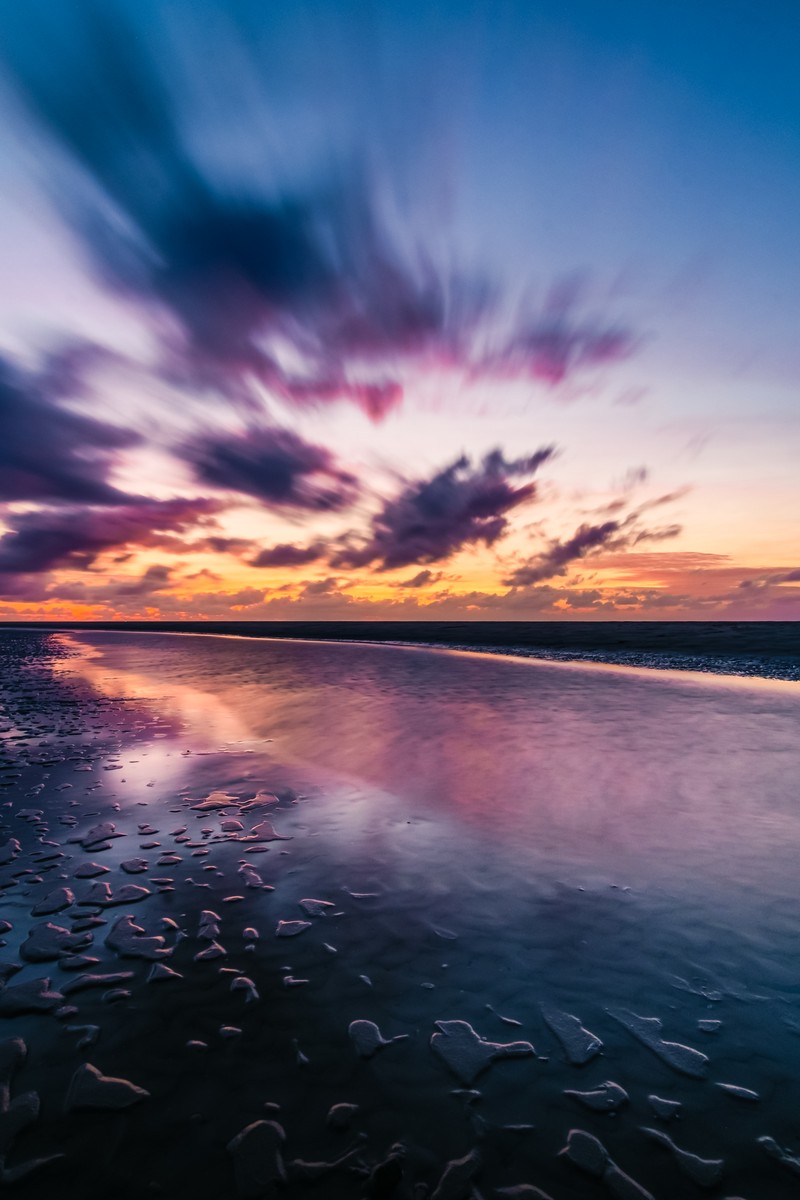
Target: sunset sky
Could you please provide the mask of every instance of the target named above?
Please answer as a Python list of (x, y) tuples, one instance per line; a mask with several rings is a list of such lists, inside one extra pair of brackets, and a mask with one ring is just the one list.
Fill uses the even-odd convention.
[(800, 5), (793, 0), (546, 0), (422, 3), (415, 0), (27, 0), (0, 9), (0, 521), (0, 618), (431, 619), (800, 619)]

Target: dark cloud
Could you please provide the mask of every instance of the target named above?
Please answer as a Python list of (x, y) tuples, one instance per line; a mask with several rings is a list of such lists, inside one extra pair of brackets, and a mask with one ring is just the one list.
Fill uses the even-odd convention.
[(139, 578), (116, 585), (115, 594), (117, 598), (128, 597), (146, 596), (164, 590), (173, 585), (172, 570), (169, 566), (162, 564), (154, 564), (147, 568)]
[(244, 588), (232, 593), (219, 589), (213, 591), (203, 592), (181, 597), (171, 594), (157, 596), (147, 607), (153, 610), (151, 615), (165, 619), (193, 619), (215, 617), (229, 617), (233, 614), (246, 613), (250, 616), (253, 608), (264, 601), (265, 595), (263, 589), (251, 588)]
[(124, 606), (129, 600), (156, 596), (175, 585), (171, 568), (162, 564), (154, 564), (146, 569), (140, 576), (120, 581), (112, 579), (101, 585), (81, 580), (50, 584), (45, 594), (51, 599), (65, 600), (91, 605)]
[[(663, 494), (642, 502), (629, 514), (636, 519), (652, 509), (675, 503), (689, 494), (691, 487), (685, 486), (672, 492)], [(595, 515), (612, 516), (629, 507), (630, 499), (628, 493), (632, 488), (627, 487), (624, 494), (590, 511)], [(647, 477), (647, 471), (643, 468), (627, 472), (626, 481), (632, 481), (634, 487), (638, 483), (643, 483)]]
[(212, 535), (200, 540), (186, 544), (185, 549), (192, 552), (201, 551), (209, 551), (219, 554), (227, 553), (238, 555), (251, 548), (252, 544), (248, 539), (217, 535)]
[[(73, 226), (105, 282), (171, 313), (180, 328), (189, 356), (172, 364), (175, 370), (237, 394), (250, 378), (266, 384), (287, 398), (305, 402), (349, 395), (373, 415), (381, 415), (399, 396), (394, 380), (355, 380), (346, 373), (353, 359), (373, 361), (387, 352), (410, 351), (442, 328), (442, 296), (391, 253), (357, 188), (350, 196), (337, 187), (309, 196), (279, 195), (261, 178), (254, 178), (247, 194), (215, 180), (199, 163), (160, 67), (169, 66), (169, 46), (155, 47), (125, 22), (120, 6), (89, 3), (68, 13), (50, 9), (48, 22), (6, 20), (5, 50), (10, 70), (27, 105), (60, 147), (86, 173), (95, 190), (73, 188), (69, 197)], [(277, 334), (301, 348), (308, 369), (293, 374), (282, 369), (264, 340)], [(188, 23), (181, 64), (194, 72), (195, 83), (207, 74), (207, 55), (225, 53), (209, 45), (191, 61), (191, 38), (199, 32)], [(254, 113), (242, 113), (238, 137), (261, 139)], [(234, 82), (239, 63), (227, 63)], [(53, 41), (49, 54), (40, 35)]]
[[(428, 619), (483, 617), (490, 619), (524, 620), (544, 616), (562, 619), (566, 616), (623, 614), (629, 618), (632, 612), (671, 610), (683, 613), (717, 607), (724, 597), (706, 597), (664, 591), (652, 588), (628, 588), (611, 592), (594, 588), (555, 587), (545, 583), (532, 588), (514, 588), (504, 593), (471, 592), (462, 594), (442, 592), (425, 601), (424, 612)], [(406, 597), (403, 602), (409, 603), (412, 598)]]
[[(200, 553), (227, 554), (240, 558), (247, 552), (255, 549), (256, 545), (251, 539), (213, 534), (207, 536), (189, 538), (169, 533), (154, 534), (149, 541), (149, 545), (180, 555), (192, 555)], [(122, 562), (131, 555), (127, 554), (114, 559), (115, 562)]]
[(438, 581), (442, 578), (441, 573), (435, 573), (428, 569), (424, 569), (412, 577), (403, 581), (399, 581), (395, 586), (399, 588), (408, 589), (417, 589)]
[(667, 526), (651, 529), (642, 530), (638, 532), (633, 536), (631, 544), (636, 545), (648, 541), (661, 541), (671, 539), (679, 535), (682, 531), (682, 526), (678, 524), (672, 524)]
[(89, 570), (104, 551), (132, 544), (141, 547), (158, 545), (164, 533), (184, 533), (209, 519), (220, 507), (217, 503), (203, 498), (179, 499), (161, 501), (144, 499), (120, 507), (44, 509), (12, 514), (4, 519), (10, 530), (0, 538), (0, 574), (5, 590), (13, 587), (13, 580), (29, 575), (37, 575), (58, 567)]
[(526, 587), (566, 573), (567, 566), (573, 561), (582, 557), (591, 551), (617, 542), (620, 529), (620, 524), (614, 520), (598, 525), (581, 525), (572, 537), (565, 541), (553, 541), (546, 550), (515, 570), (503, 582), (506, 586), (517, 587)]
[(301, 546), (291, 543), (282, 543), (263, 549), (253, 558), (249, 560), (250, 565), (261, 568), (294, 567), (309, 564), (322, 558), (326, 551), (325, 543), (317, 541), (306, 546)]
[(60, 372), (53, 361), (40, 373), (24, 372), (0, 359), (0, 501), (22, 501), (63, 502), (75, 504), (114, 505), (130, 498), (107, 481), (120, 451), (139, 442), (136, 434), (88, 416), (79, 415), (63, 406), (63, 400), (78, 384), (72, 375), (73, 367), (64, 362)]
[(200, 579), (204, 579), (210, 582), (221, 582), (223, 577), (207, 568), (203, 568), (184, 576), (185, 581), (194, 581)]
[(364, 541), (351, 536), (329, 560), (333, 568), (355, 568), (373, 565), (378, 570), (389, 570), (414, 564), (421, 565), (443, 561), (467, 545), (478, 543), (491, 546), (506, 532), (508, 525), (506, 513), (535, 497), (536, 484), (529, 482), (516, 486), (509, 481), (514, 477), (532, 476), (555, 452), (549, 446), (525, 458), (507, 462), (499, 450), (492, 451), (475, 467), (465, 455), (429, 479), (407, 483), (398, 496), (387, 500), (372, 519), (369, 535)]
[(543, 551), (512, 571), (510, 575), (502, 581), (505, 586), (525, 588), (554, 577), (566, 574), (568, 567), (574, 562), (603, 549), (610, 550), (621, 550), (649, 541), (660, 541), (670, 539), (680, 534), (683, 528), (678, 524), (653, 529), (641, 528), (637, 523), (640, 513), (655, 505), (647, 504), (620, 520), (611, 520), (598, 525), (582, 524), (570, 538), (563, 541), (555, 540)]
[[(269, 30), (266, 16), (257, 30), (237, 29), (234, 9), (225, 15), (233, 37), (216, 41), (187, 5), (165, 34), (159, 21), (146, 22), (112, 0), (60, 6), (30, 0), (3, 13), (3, 52), (18, 94), (55, 146), (50, 165), (60, 212), (66, 215), (103, 281), (170, 319), (164, 324), (165, 371), (192, 388), (209, 387), (245, 402), (258, 403), (261, 385), (300, 405), (346, 397), (378, 419), (401, 399), (401, 362), (420, 356), (482, 373), (526, 374), (555, 387), (575, 374), (627, 356), (636, 342), (624, 326), (586, 315), (583, 296), (572, 280), (558, 286), (540, 307), (525, 305), (508, 321), (508, 300), (485, 282), (438, 268), (424, 251), (399, 245), (365, 172), (349, 167), (332, 173), (336, 182), (295, 192), (276, 185), (265, 132), (270, 123), (265, 68), (254, 49)], [(222, 148), (181, 101), (176, 78), (186, 94), (207, 95), (211, 68), (219, 92), (243, 97), (242, 72), (255, 83), (248, 103), (243, 100)], [(292, 347), (291, 370), (279, 348)]]
[(745, 579), (738, 584), (739, 589), (761, 590), (779, 584), (800, 582), (800, 568), (787, 571), (772, 573), (766, 573), (757, 578)]
[(186, 608), (196, 607), (198, 612), (215, 611), (222, 613), (247, 609), (262, 602), (265, 596), (263, 590), (255, 588), (244, 588), (233, 594), (227, 594), (223, 592), (213, 592), (198, 595), (184, 602)]
[(198, 436), (177, 451), (193, 468), (199, 481), (214, 487), (251, 496), (269, 505), (320, 512), (341, 510), (354, 502), (360, 490), (355, 476), (338, 467), (332, 454), (324, 447), (307, 442), (291, 430), (270, 426), (254, 426), (242, 434)]
[(300, 600), (317, 597), (339, 595), (340, 591), (339, 585), (341, 581), (335, 577), (328, 577), (323, 579), (306, 582), (302, 588), (296, 599)]
[(684, 498), (691, 492), (692, 488), (687, 485), (672, 492), (663, 494), (641, 503), (636, 508), (635, 515), (639, 516), (646, 512), (658, 507), (674, 503)]

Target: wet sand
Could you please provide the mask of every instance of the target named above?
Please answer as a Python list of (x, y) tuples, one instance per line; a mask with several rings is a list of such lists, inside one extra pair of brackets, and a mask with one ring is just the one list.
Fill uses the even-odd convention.
[(11, 631), (1, 634), (0, 889), (0, 1148), (5, 1182), (20, 1197), (174, 1196), (493, 1197), (709, 1196), (770, 1200), (796, 1195), (800, 1174), (800, 959), (796, 884), (800, 697), (792, 684), (675, 678), (385, 647)]

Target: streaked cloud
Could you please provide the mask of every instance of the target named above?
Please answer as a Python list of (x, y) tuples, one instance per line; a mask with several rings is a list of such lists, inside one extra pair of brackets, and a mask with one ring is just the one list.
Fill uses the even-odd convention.
[(141, 440), (135, 431), (69, 410), (65, 402), (81, 386), (68, 363), (52, 363), (38, 371), (26, 371), (0, 358), (0, 502), (18, 501), (59, 502), (74, 504), (114, 505), (126, 500), (126, 495), (109, 481), (120, 451), (135, 445)]
[(216, 432), (202, 433), (176, 450), (190, 464), (198, 481), (212, 487), (250, 496), (270, 506), (324, 512), (340, 510), (351, 506), (359, 495), (360, 487), (355, 476), (338, 465), (330, 451), (307, 441), (290, 429), (263, 424), (251, 426), (239, 434), (223, 434)]
[(163, 534), (185, 534), (212, 519), (220, 507), (217, 502), (204, 498), (160, 500), (143, 499), (115, 507), (98, 508), (78, 507), (46, 508), (11, 514), (4, 518), (9, 530), (0, 539), (0, 580), (23, 576), (40, 574), (58, 567), (71, 567), (84, 570), (92, 567), (100, 555), (107, 551), (132, 545), (143, 547), (159, 545)]
[[(270, 168), (263, 133), (268, 102), (261, 83), (241, 108), (219, 164), (202, 152), (195, 124), (174, 92), (172, 76), (179, 75), (188, 94), (204, 92), (209, 63), (236, 88), (239, 74), (252, 70), (237, 35), (214, 44), (186, 9), (166, 37), (156, 21), (145, 32), (133, 9), (112, 0), (106, 3), (47, 8), (48, 37), (58, 40), (58, 56), (45, 54), (30, 11), (6, 14), (3, 47), (8, 73), (30, 117), (45, 135), (58, 206), (101, 283), (150, 311), (152, 329), (160, 329), (162, 373), (175, 384), (259, 409), (263, 390), (300, 407), (345, 398), (378, 420), (401, 401), (406, 363), (450, 364), (477, 376), (521, 376), (554, 387), (584, 372), (628, 357), (638, 339), (621, 320), (586, 313), (579, 290), (570, 279), (553, 287), (542, 303), (508, 294), (490, 274), (443, 262), (436, 248), (395, 235), (379, 182), (351, 155), (318, 172), (316, 183), (289, 184)], [(224, 23), (229, 32), (244, 35), (231, 8)], [(258, 33), (269, 34), (269, 13), (265, 9)], [(249, 12), (248, 37), (259, 17)]]
[(500, 450), (494, 450), (474, 467), (468, 456), (462, 456), (430, 478), (408, 481), (396, 496), (387, 499), (373, 518), (366, 538), (353, 533), (330, 559), (332, 567), (355, 568), (370, 566), (380, 571), (445, 561), (466, 545), (492, 546), (508, 531), (508, 513), (535, 498), (537, 485), (531, 481), (516, 485), (511, 480), (532, 476), (555, 455), (554, 447), (547, 447), (521, 459), (506, 460)]

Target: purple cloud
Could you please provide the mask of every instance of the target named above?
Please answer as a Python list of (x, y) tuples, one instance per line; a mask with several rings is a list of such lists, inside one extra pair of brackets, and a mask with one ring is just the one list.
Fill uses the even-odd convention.
[(554, 577), (564, 575), (571, 563), (602, 549), (619, 550), (648, 541), (661, 541), (677, 536), (682, 530), (681, 526), (675, 525), (654, 529), (643, 529), (636, 524), (641, 511), (653, 505), (645, 505), (621, 521), (611, 520), (598, 525), (582, 524), (569, 539), (563, 541), (553, 540), (547, 549), (513, 570), (509, 576), (502, 581), (505, 586), (516, 588), (528, 587)]
[(525, 564), (515, 569), (508, 578), (503, 580), (504, 586), (519, 587), (526, 587), (565, 573), (568, 565), (575, 560), (582, 557), (591, 551), (614, 543), (620, 530), (620, 524), (614, 520), (598, 525), (581, 525), (572, 537), (563, 542), (553, 541), (548, 549)]
[(172, 573), (172, 568), (164, 564), (154, 564), (147, 568), (137, 579), (131, 580), (115, 585), (114, 591), (117, 598), (141, 596), (145, 596), (165, 590), (173, 584)]
[(37, 575), (58, 567), (89, 570), (104, 551), (130, 544), (141, 546), (158, 546), (164, 534), (184, 533), (209, 519), (220, 507), (217, 502), (202, 498), (164, 500), (141, 499), (123, 506), (103, 508), (68, 507), (15, 513), (5, 518), (10, 530), (0, 538), (0, 578), (5, 578), (4, 587), (13, 587), (13, 579), (29, 575)]
[(329, 560), (333, 568), (355, 568), (373, 565), (376, 570), (383, 571), (416, 564), (424, 565), (445, 560), (467, 545), (478, 543), (491, 546), (506, 532), (508, 525), (506, 513), (535, 497), (537, 487), (532, 481), (516, 487), (509, 482), (512, 477), (533, 475), (541, 465), (551, 459), (555, 451), (550, 446), (522, 459), (507, 461), (499, 450), (492, 451), (474, 468), (467, 456), (463, 456), (431, 478), (407, 483), (398, 496), (387, 500), (372, 519), (369, 535), (363, 540), (351, 535)]
[(249, 539), (218, 535), (211, 535), (200, 540), (184, 544), (183, 549), (188, 552), (203, 551), (209, 551), (220, 554), (228, 553), (229, 554), (238, 555), (250, 549), (253, 544)]
[(48, 599), (71, 600), (83, 604), (124, 605), (128, 600), (151, 597), (162, 593), (174, 585), (171, 568), (162, 564), (155, 564), (147, 568), (139, 577), (120, 581), (112, 580), (100, 585), (82, 580), (60, 583), (49, 586), (45, 594)]
[(291, 430), (274, 426), (253, 426), (242, 434), (220, 435), (201, 435), (179, 448), (178, 452), (193, 468), (198, 480), (214, 487), (251, 496), (270, 506), (300, 509), (319, 512), (341, 510), (352, 504), (359, 494), (359, 485), (355, 476), (339, 467), (330, 451), (321, 446), (307, 442)]
[(800, 568), (776, 573), (766, 573), (760, 577), (743, 580), (737, 585), (739, 589), (763, 590), (775, 585), (786, 583), (800, 582)]
[(492, 357), (482, 363), (483, 369), (493, 368), (504, 374), (529, 376), (554, 387), (585, 370), (627, 358), (635, 348), (635, 340), (629, 329), (580, 320), (576, 313), (565, 312), (554, 318), (544, 315), (533, 321), (522, 331), (518, 333)]
[[(59, 49), (58, 62), (43, 52), (33, 22), (10, 14), (4, 25), (3, 54), (21, 100), (58, 149), (50, 164), (59, 210), (67, 213), (83, 250), (102, 282), (169, 319), (163, 323), (164, 371), (193, 390), (211, 387), (236, 400), (260, 408), (263, 386), (293, 403), (308, 404), (346, 398), (377, 419), (401, 400), (403, 364), (415, 359), (451, 363), (477, 374), (517, 373), (556, 387), (575, 374), (629, 355), (636, 340), (622, 324), (581, 315), (582, 302), (573, 284), (560, 285), (537, 312), (521, 310), (507, 328), (508, 297), (485, 280), (438, 268), (424, 249), (404, 247), (391, 233), (362, 170), (340, 169), (333, 184), (291, 192), (252, 167), (253, 161), (269, 162), (258, 87), (240, 110), (220, 162), (205, 154), (172, 86), (175, 79), (205, 95), (210, 54), (218, 83), (237, 89), (243, 65), (224, 38), (212, 46), (192, 22), (176, 23), (172, 38), (158, 40), (154, 24), (146, 32), (111, 3), (48, 8), (48, 33)], [(254, 46), (253, 29), (241, 18), (241, 42)], [(291, 347), (294, 367), (288, 370), (277, 346)]]
[(335, 577), (328, 577), (323, 579), (306, 582), (298, 596), (298, 599), (335, 595), (339, 595), (339, 580)]
[(438, 582), (442, 577), (441, 573), (436, 573), (428, 569), (424, 569), (412, 577), (408, 579), (398, 582), (395, 586), (403, 589), (415, 589), (420, 588), (432, 583)]
[(300, 546), (290, 543), (281, 543), (269, 548), (262, 549), (255, 557), (249, 560), (250, 565), (261, 568), (294, 567), (308, 564), (319, 560), (326, 553), (326, 545), (322, 542), (318, 541), (305, 546)]
[(667, 526), (651, 529), (641, 530), (633, 536), (631, 544), (636, 545), (648, 541), (661, 541), (671, 539), (679, 535), (682, 531), (682, 526), (678, 524), (672, 524)]
[(61, 402), (74, 383), (66, 366), (58, 383), (51, 376), (53, 367), (38, 374), (25, 373), (0, 359), (0, 501), (20, 501), (65, 502), (75, 504), (116, 505), (130, 498), (107, 481), (119, 451), (139, 442), (136, 434), (96, 419), (69, 411)]

